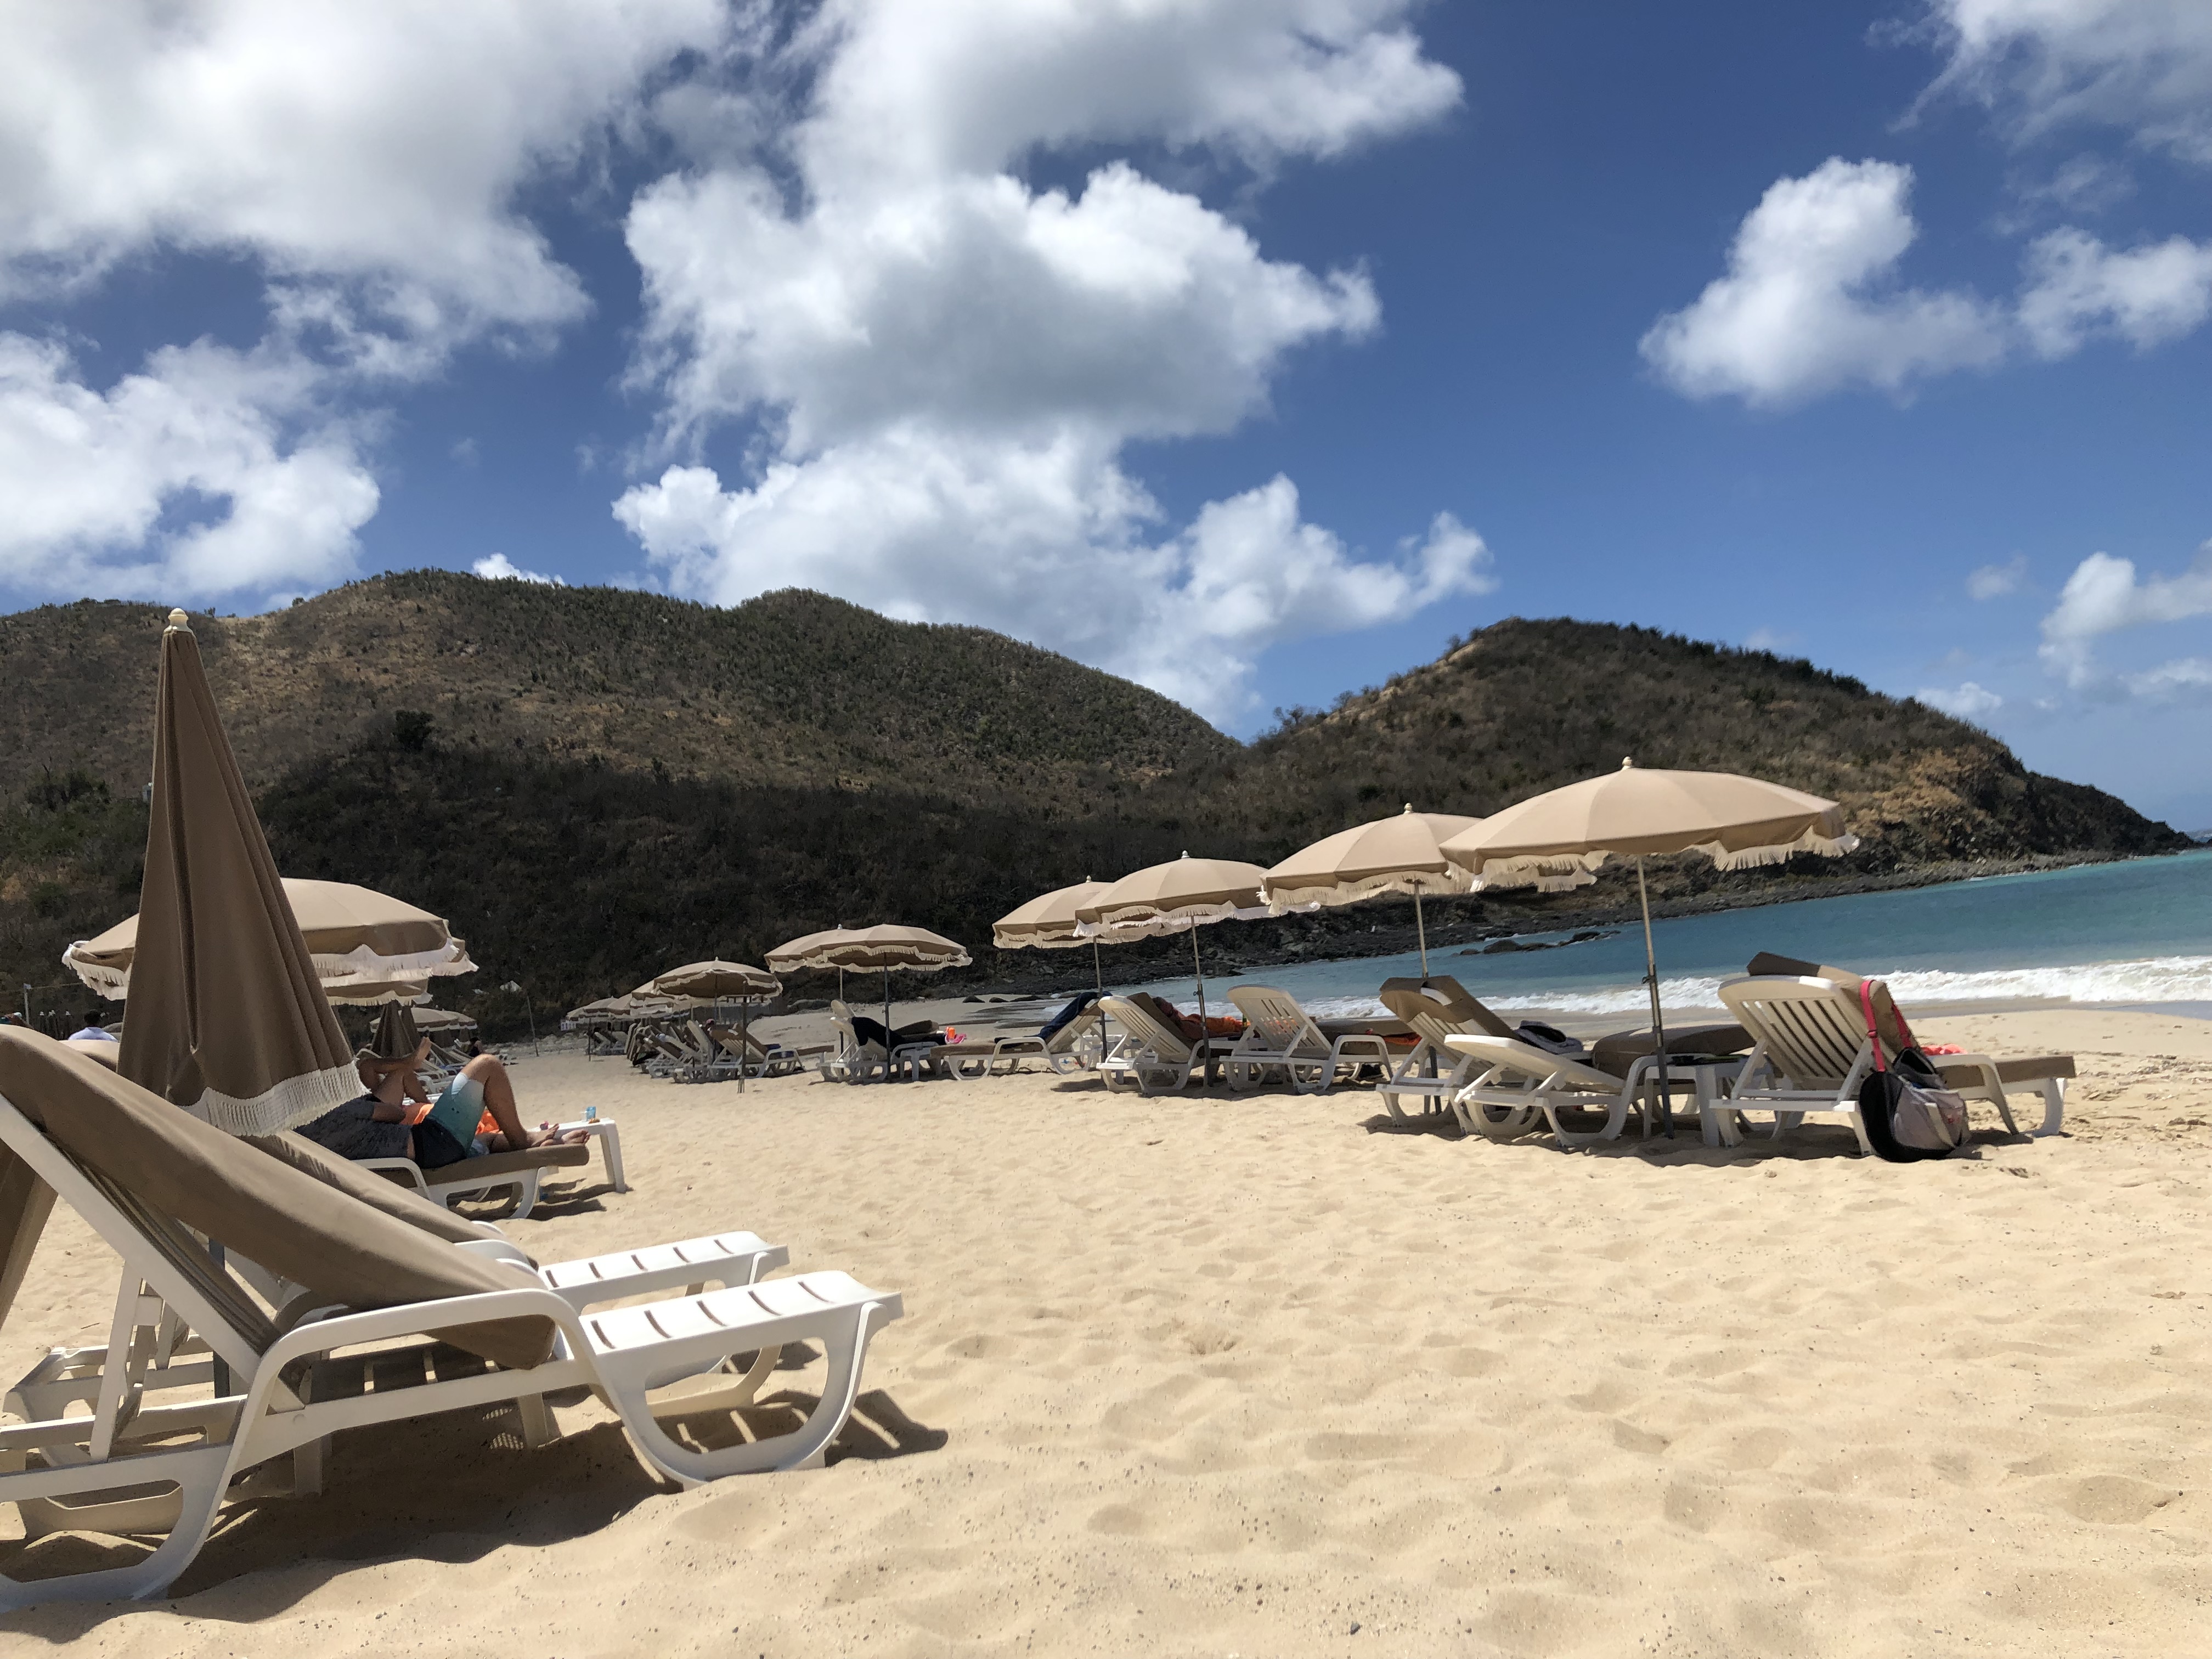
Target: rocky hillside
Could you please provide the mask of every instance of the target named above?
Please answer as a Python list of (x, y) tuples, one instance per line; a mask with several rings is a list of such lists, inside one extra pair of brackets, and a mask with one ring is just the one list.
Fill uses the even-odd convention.
[[(1310, 840), (1406, 802), (1477, 815), (1635, 757), (1639, 764), (1747, 771), (1840, 799), (1866, 847), (1851, 858), (1720, 878), (1695, 858), (1655, 869), (1656, 890), (1670, 902), (1777, 896), (1808, 884), (1905, 879), (1971, 862), (2166, 851), (2184, 840), (2096, 790), (2033, 775), (1984, 732), (1805, 664), (1608, 624), (1509, 620), (1478, 633), (1442, 658), (1243, 746), (1145, 689), (983, 630), (896, 623), (817, 594), (783, 592), (723, 611), (646, 595), (416, 573), (363, 581), (264, 617), (193, 619), (218, 700), (287, 872), (364, 882), (451, 915), (486, 968), (462, 1003), (495, 1024), (523, 1010), (489, 988), (518, 979), (541, 1008), (623, 988), (669, 963), (710, 954), (756, 958), (781, 939), (823, 926), (895, 918), (938, 928), (978, 950), (977, 977), (1075, 970), (1067, 954), (993, 959), (990, 919), (1045, 888), (1191, 851), (1269, 862)], [(12, 726), (0, 761), (0, 974), (52, 986), (60, 949), (135, 908), (161, 608), (88, 602), (0, 617)], [(1218, 931), (1223, 959), (1392, 945), (1388, 905)], [(1564, 921), (1620, 902), (1618, 875), (1577, 896), (1480, 896), (1431, 911), (1441, 935)], [(1175, 952), (1173, 943), (1115, 952), (1124, 978)]]

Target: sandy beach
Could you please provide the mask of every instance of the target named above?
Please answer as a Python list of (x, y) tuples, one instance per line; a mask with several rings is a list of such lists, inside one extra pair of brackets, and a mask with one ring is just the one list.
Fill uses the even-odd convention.
[[(1850, 1157), (1847, 1130), (1813, 1127), (1775, 1152), (1632, 1139), (1588, 1155), (1393, 1128), (1365, 1091), (1142, 1099), (1050, 1076), (857, 1089), (811, 1080), (680, 1087), (575, 1055), (524, 1059), (515, 1074), (528, 1113), (573, 1117), (590, 1101), (620, 1123), (632, 1191), (611, 1193), (596, 1161), (509, 1232), (544, 1259), (739, 1225), (790, 1246), (794, 1268), (839, 1266), (907, 1303), (872, 1352), (859, 1412), (826, 1468), (672, 1492), (647, 1480), (595, 1401), (561, 1397), (562, 1443), (526, 1451), (507, 1413), (460, 1414), (337, 1441), (325, 1497), (268, 1504), (220, 1530), (167, 1601), (131, 1607), (52, 1607), (0, 1619), (8, 1649), (137, 1656), (864, 1654), (2148, 1655), (2202, 1652), (2212, 1610), (2212, 1024), (2143, 1013), (2043, 1011), (1925, 1020), (1923, 1037), (2003, 1053), (2072, 1051), (2082, 1066), (2063, 1139), (2008, 1139), (1983, 1109), (1974, 1148), (1944, 1164), (1896, 1168)], [(49, 1343), (100, 1340), (115, 1259), (66, 1212), (58, 1213), (0, 1343), (0, 1375), (18, 1376)], [(777, 1379), (804, 1395), (819, 1366)]]

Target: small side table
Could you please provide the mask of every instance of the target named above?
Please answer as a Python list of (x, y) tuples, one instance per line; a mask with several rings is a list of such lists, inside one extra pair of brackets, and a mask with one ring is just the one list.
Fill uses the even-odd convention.
[(598, 1143), (607, 1175), (615, 1190), (619, 1193), (629, 1190), (623, 1174), (618, 1126), (611, 1121), (598, 1119), (587, 1121), (580, 1120), (555, 1126), (562, 1133), (580, 1129), (586, 1132), (588, 1139)]

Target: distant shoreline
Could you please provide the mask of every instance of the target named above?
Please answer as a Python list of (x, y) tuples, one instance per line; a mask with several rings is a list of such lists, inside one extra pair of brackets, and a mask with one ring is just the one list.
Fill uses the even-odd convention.
[[(1930, 887), (1979, 878), (2181, 855), (2197, 848), (2159, 854), (2073, 854), (1942, 862), (1881, 874), (1811, 875), (1651, 901), (1653, 921), (1823, 898)], [(1419, 943), (1407, 899), (1386, 911), (1394, 920), (1332, 931), (1316, 940), (1271, 945), (1250, 938), (1251, 928), (1209, 927), (1204, 945), (1208, 978), (1281, 964), (1388, 957), (1413, 953)], [(1427, 939), (1431, 955), (1527, 934), (1641, 927), (1641, 911), (1634, 902), (1533, 912), (1513, 921), (1437, 919), (1448, 900), (1429, 902)], [(1021, 971), (960, 986), (960, 994), (1071, 994), (1091, 985), (1089, 951), (1004, 952), (999, 963), (1043, 971)], [(1129, 984), (1161, 978), (1155, 953), (1129, 959), (1139, 972), (1118, 976)], [(1346, 919), (1383, 906), (1376, 902), (1324, 913)], [(1114, 947), (1108, 947), (1104, 958), (1109, 982), (1113, 982)], [(1402, 923), (1394, 919), (1401, 908), (1407, 913)]]

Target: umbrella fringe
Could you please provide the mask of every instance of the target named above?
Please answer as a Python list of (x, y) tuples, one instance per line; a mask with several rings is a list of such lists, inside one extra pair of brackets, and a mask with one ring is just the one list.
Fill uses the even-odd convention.
[(1433, 896), (1462, 894), (1471, 890), (1471, 880), (1465, 871), (1455, 866), (1448, 872), (1395, 872), (1355, 880), (1295, 888), (1275, 888), (1270, 891), (1269, 915), (1278, 916), (1287, 914), (1307, 914), (1324, 906), (1347, 904), (1389, 894)]
[(1798, 852), (1809, 852), (1829, 857), (1841, 856), (1858, 848), (1861, 839), (1850, 833), (1832, 837), (1822, 835), (1816, 830), (1809, 830), (1792, 842), (1735, 851), (1722, 848), (1717, 843), (1704, 845), (1693, 850), (1708, 853), (1719, 870), (1729, 871), (1782, 864)]
[(216, 1127), (237, 1137), (273, 1133), (306, 1123), (363, 1093), (360, 1077), (354, 1066), (349, 1065), (287, 1078), (258, 1096), (243, 1100), (210, 1088), (185, 1109)]

